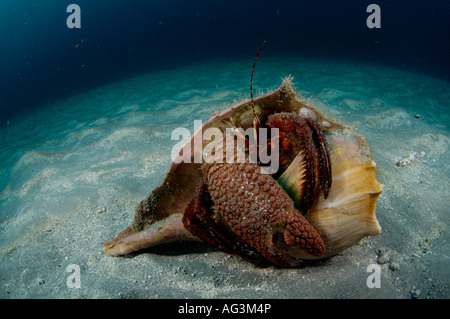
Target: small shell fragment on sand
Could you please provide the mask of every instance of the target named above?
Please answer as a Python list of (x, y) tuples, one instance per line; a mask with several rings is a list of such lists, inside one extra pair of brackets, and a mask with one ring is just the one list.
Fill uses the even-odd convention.
[(405, 157), (402, 158), (395, 163), (396, 166), (410, 166), (415, 162), (417, 158), (425, 156), (426, 154), (425, 152), (421, 152), (419, 155), (417, 152), (414, 152), (409, 155)]

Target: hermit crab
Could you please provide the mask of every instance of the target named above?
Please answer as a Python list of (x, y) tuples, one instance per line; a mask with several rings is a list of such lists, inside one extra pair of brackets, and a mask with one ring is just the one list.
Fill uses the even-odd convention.
[[(304, 259), (316, 259), (332, 256), (359, 242), (362, 238), (379, 234), (381, 230), (375, 214), (377, 199), (382, 190), (382, 186), (375, 177), (375, 165), (364, 137), (359, 135), (351, 128), (328, 118), (294, 92), (291, 78), (285, 78), (277, 90), (254, 99), (251, 88), (251, 100), (245, 101), (212, 115), (183, 146), (175, 157), (163, 182), (136, 207), (134, 221), (114, 239), (104, 243), (105, 255), (119, 256), (167, 242), (182, 240), (202, 240), (227, 253), (237, 255), (254, 262), (265, 260), (282, 267), (296, 266)], [(261, 129), (271, 130), (270, 137), (263, 138)], [(273, 160), (270, 164), (263, 158), (269, 154)], [(259, 50), (252, 71), (252, 77)]]

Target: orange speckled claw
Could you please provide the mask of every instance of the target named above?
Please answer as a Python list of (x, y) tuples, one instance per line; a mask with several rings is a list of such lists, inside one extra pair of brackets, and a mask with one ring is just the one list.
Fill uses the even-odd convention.
[(295, 209), (292, 200), (270, 175), (261, 174), (259, 165), (253, 164), (215, 164), (206, 169), (208, 189), (215, 207), (218, 212), (240, 240), (254, 248), (269, 261), (280, 266), (292, 266), (296, 260), (289, 255), (288, 250), (293, 246), (300, 248), (306, 255), (310, 254), (311, 258), (321, 256), (325, 251), (325, 245), (313, 226)]
[(182, 219), (184, 227), (199, 238), (224, 252), (234, 255), (240, 256), (250, 261), (255, 262), (262, 260), (262, 256), (249, 245), (239, 240), (239, 237), (234, 234), (232, 230), (221, 217), (214, 213), (213, 207), (213, 203), (207, 190), (207, 186), (203, 180), (193, 200), (188, 206)]
[(286, 229), (284, 235), (285, 240), (288, 245), (299, 248), (299, 249), (307, 254), (316, 257), (321, 257), (325, 252), (325, 246), (324, 242), (319, 234), (316, 230), (300, 212), (293, 208), (291, 216), (288, 219)]

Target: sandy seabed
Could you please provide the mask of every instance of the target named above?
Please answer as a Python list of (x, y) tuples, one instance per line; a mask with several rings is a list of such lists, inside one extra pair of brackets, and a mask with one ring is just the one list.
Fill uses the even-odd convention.
[[(0, 144), (2, 166), (0, 170), (0, 298), (449, 298), (450, 214), (448, 204), (450, 168), (449, 145), (450, 83), (426, 76), (380, 66), (338, 61), (287, 59), (276, 60), (260, 59), (255, 75), (254, 90), (261, 93), (278, 87), (284, 77), (293, 75), (295, 89), (325, 114), (351, 126), (366, 137), (377, 165), (377, 177), (384, 188), (377, 205), (377, 216), (383, 231), (379, 236), (367, 238), (337, 256), (293, 269), (254, 265), (238, 257), (229, 256), (201, 243), (173, 243), (153, 248), (126, 258), (107, 257), (103, 254), (102, 243), (114, 237), (132, 221), (136, 204), (160, 184), (170, 164), (170, 152), (176, 141), (171, 141), (171, 131), (178, 126), (193, 129), (193, 120), (206, 120), (211, 113), (248, 97), (250, 63), (238, 61), (226, 63), (218, 61), (139, 76), (57, 102), (27, 117), (2, 124)], [(381, 288), (367, 287), (368, 266), (372, 264), (379, 265)], [(66, 271), (72, 263), (80, 267), (80, 288), (71, 288), (66, 284), (71, 272)]]

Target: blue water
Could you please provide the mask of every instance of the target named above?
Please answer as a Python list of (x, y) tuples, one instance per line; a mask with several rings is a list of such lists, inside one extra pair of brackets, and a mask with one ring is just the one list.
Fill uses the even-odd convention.
[(75, 2), (81, 7), (81, 29), (68, 29), (66, 7), (75, 1), (66, 0), (44, 3), (33, 0), (5, 0), (0, 3), (0, 38), (1, 48), (0, 125), (4, 125), (8, 118), (22, 111), (27, 112), (49, 102), (133, 75), (185, 65), (197, 61), (220, 57), (224, 59), (245, 58), (252, 59), (261, 42), (266, 39), (269, 43), (264, 50), (264, 56), (343, 58), (355, 61), (379, 63), (438, 76), (448, 80), (450, 67), (449, 57), (450, 43), (448, 39), (450, 4), (447, 0), (437, 0), (425, 3), (421, 1), (378, 1), (381, 11), (381, 29), (370, 29), (366, 27), (367, 6), (374, 1), (351, 0), (347, 1), (239, 1), (235, 0), (217, 1), (196, 0), (187, 2), (182, 0), (156, 1), (103, 1), (81, 0)]
[[(24, 277), (16, 264), (29, 257), (31, 273), (39, 272), (49, 284), (54, 279), (54, 264), (74, 255), (102, 278), (105, 263), (128, 274), (129, 263), (103, 257), (100, 243), (110, 239), (131, 222), (134, 208), (152, 189), (160, 184), (170, 164), (170, 152), (175, 142), (170, 139), (172, 129), (182, 126), (192, 130), (194, 119), (205, 120), (212, 113), (249, 97), (249, 81), (254, 56), (263, 39), (268, 41), (258, 60), (253, 83), (256, 95), (278, 88), (283, 78), (293, 75), (295, 89), (322, 112), (351, 126), (366, 137), (378, 168), (377, 176), (384, 187), (376, 212), (384, 232), (370, 242), (370, 249), (358, 252), (358, 248), (343, 256), (344, 263), (316, 269), (301, 297), (317, 297), (316, 290), (332, 271), (336, 284), (325, 297), (353, 297), (370, 296), (357, 288), (354, 295), (345, 294), (346, 274), (375, 260), (377, 248), (387, 250), (404, 272), (393, 273), (385, 266), (387, 289), (372, 296), (409, 298), (412, 290), (421, 288), (422, 297), (449, 297), (447, 265), (450, 258), (448, 246), (450, 218), (446, 202), (449, 192), (450, 75), (448, 1), (435, 1), (426, 4), (419, 1), (377, 1), (382, 10), (382, 29), (368, 29), (366, 7), (372, 1), (318, 1), (313, 4), (288, 1), (132, 1), (81, 1), (82, 29), (68, 29), (66, 8), (72, 1), (44, 4), (37, 1), (1, 1), (0, 6), (0, 60), (0, 243), (0, 281), (4, 286), (1, 297), (9, 290), (16, 297), (44, 297), (34, 276)], [(297, 298), (296, 291), (277, 282), (280, 274), (265, 278), (268, 286), (279, 287), (263, 296)], [(34, 264), (36, 248), (52, 245), (60, 249), (42, 253), (43, 258), (55, 263), (47, 265)], [(82, 297), (115, 297), (113, 288), (87, 293)], [(236, 296), (237, 290), (214, 289), (207, 296)], [(402, 167), (394, 164), (412, 155), (415, 159), (411, 166)], [(198, 266), (202, 259), (186, 255), (183, 260)], [(50, 296), (71, 297), (55, 288)], [(164, 256), (151, 256), (166, 268)], [(240, 274), (255, 271), (250, 263)], [(195, 297), (195, 284), (186, 294)], [(182, 291), (165, 296), (185, 297)], [(91, 287), (96, 287), (99, 279), (91, 278)], [(99, 207), (106, 207), (107, 213), (97, 214)], [(301, 287), (302, 281), (293, 281), (293, 286)], [(425, 274), (416, 280), (418, 270)], [(22, 277), (20, 286), (13, 280)], [(63, 244), (69, 239), (75, 246)], [(18, 254), (14, 262), (10, 254)]]

